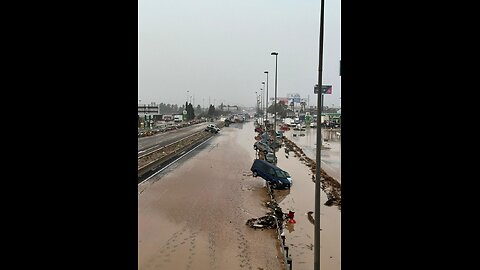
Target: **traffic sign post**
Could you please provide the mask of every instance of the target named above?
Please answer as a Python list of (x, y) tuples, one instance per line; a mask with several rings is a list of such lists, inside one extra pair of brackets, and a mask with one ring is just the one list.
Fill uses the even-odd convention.
[[(322, 85), (322, 94), (332, 94), (332, 85)], [(314, 87), (314, 93), (317, 94), (318, 94), (318, 85), (317, 83)]]

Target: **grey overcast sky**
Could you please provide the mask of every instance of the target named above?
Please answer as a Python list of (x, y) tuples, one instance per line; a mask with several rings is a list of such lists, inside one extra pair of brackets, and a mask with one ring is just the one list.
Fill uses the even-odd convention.
[[(298, 93), (303, 98), (309, 98), (309, 105), (316, 106), (316, 96), (312, 90), (318, 79), (319, 27), (320, 0), (138, 0), (138, 99), (143, 103), (160, 102), (181, 105), (187, 101), (187, 94), (195, 98), (194, 105), (208, 106), (209, 102), (218, 106), (222, 101), (227, 105), (256, 106), (256, 91), (260, 94), (261, 82), (267, 80), (264, 71), (269, 70), (269, 97), (274, 97), (275, 73), (275, 56), (269, 55), (273, 51), (278, 52), (277, 97), (284, 97), (289, 93)], [(333, 93), (324, 97), (324, 106), (340, 106), (341, 88), (339, 72), (339, 60), (341, 60), (341, 16), (340, 12), (341, 2), (337, 0), (325, 0), (323, 83), (333, 85)]]

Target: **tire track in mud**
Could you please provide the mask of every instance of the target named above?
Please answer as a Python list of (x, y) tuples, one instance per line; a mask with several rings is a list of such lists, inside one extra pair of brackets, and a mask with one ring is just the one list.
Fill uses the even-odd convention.
[(192, 269), (193, 259), (196, 253), (195, 251), (196, 243), (196, 238), (199, 232), (194, 232), (186, 235), (187, 227), (188, 226), (184, 226), (181, 230), (175, 232), (167, 241), (163, 246), (159, 248), (157, 252), (151, 257), (143, 267), (139, 268), (140, 269), (148, 270), (149, 269), (162, 269), (168, 265), (173, 262), (171, 258), (178, 252), (176, 251), (182, 247), (186, 249), (188, 245), (189, 256), (187, 258), (185, 268), (187, 270)]
[(238, 258), (239, 256), (240, 262), (239, 266), (243, 269), (249, 269), (249, 270), (253, 269), (252, 265), (251, 264), (251, 259), (249, 249), (248, 241), (245, 237), (244, 233), (239, 229), (235, 227), (235, 232), (237, 241), (239, 241), (238, 247), (239, 251), (237, 255)]
[(215, 234), (212, 232), (211, 231), (208, 235), (208, 247), (209, 263), (210, 269), (217, 269), (216, 264), (216, 251), (215, 238)]
[[(158, 269), (164, 266), (165, 262), (167, 264), (172, 261), (170, 259), (171, 255), (175, 252), (175, 250), (171, 248), (178, 240), (177, 239), (183, 235), (187, 229), (185, 225), (181, 230), (175, 232), (167, 241), (163, 246), (159, 248), (157, 252), (154, 253), (154, 254), (141, 269), (145, 269), (145, 270), (149, 269)], [(153, 262), (157, 262), (153, 267), (153, 268), (152, 267)]]
[(191, 269), (193, 262), (193, 257), (194, 257), (196, 253), (195, 250), (196, 244), (196, 240), (197, 234), (200, 232), (193, 232), (189, 237), (184, 240), (186, 240), (190, 239), (190, 246), (189, 251), (190, 253), (187, 259), (187, 261), (186, 270), (187, 270)]

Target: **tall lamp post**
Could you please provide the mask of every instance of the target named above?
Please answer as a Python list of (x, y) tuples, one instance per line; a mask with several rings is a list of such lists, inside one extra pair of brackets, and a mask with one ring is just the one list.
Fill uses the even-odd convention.
[(265, 86), (265, 82), (262, 82), (263, 93), (261, 99), (262, 97), (262, 105), (263, 103), (262, 112), (262, 117), (263, 119), (263, 114), (264, 110), (266, 107), (266, 105), (264, 99), (266, 89)]
[[(141, 127), (141, 123), (139, 113), (138, 115), (138, 110), (137, 108), (137, 112), (138, 116), (137, 114), (138, 118), (138, 127), (140, 128)], [(138, 108), (140, 105), (141, 99), (139, 99)]]
[[(268, 73), (269, 73), (268, 71), (264, 71), (264, 72), (267, 76), (266, 85), (266, 94), (265, 111), (265, 119), (269, 118), (268, 117), (268, 111), (267, 113), (268, 109)], [(268, 131), (267, 133), (267, 140), (268, 138)]]
[[(272, 52), (271, 55), (275, 55), (275, 96), (273, 104), (274, 106), (274, 138), (276, 138), (276, 122), (277, 118), (276, 111), (277, 113), (276, 109), (277, 105), (276, 106), (277, 96), (277, 68), (278, 52)], [(274, 157), (275, 155), (275, 150), (274, 152)]]
[(315, 211), (314, 240), (314, 270), (320, 270), (320, 210), (321, 172), (321, 149), (322, 145), (321, 138), (321, 116), (323, 103), (322, 80), (323, 51), (323, 43), (324, 21), (324, 0), (321, 0), (320, 19), (319, 56), (318, 82), (317, 111), (317, 124), (316, 147), (316, 165), (315, 188)]
[(255, 91), (256, 97), (256, 102), (257, 114), (259, 110), (259, 96), (257, 92), (258, 91)]

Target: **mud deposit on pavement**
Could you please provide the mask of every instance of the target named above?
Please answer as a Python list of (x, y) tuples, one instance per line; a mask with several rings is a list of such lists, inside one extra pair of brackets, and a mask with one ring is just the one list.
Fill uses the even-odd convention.
[[(289, 172), (293, 179), (294, 184), (290, 190), (274, 190), (274, 195), (283, 212), (294, 211), (296, 224), (287, 223), (284, 231), (286, 236), (285, 242), (289, 249), (289, 253), (294, 265), (292, 269), (313, 269), (314, 259), (313, 245), (314, 243), (314, 223), (315, 199), (315, 184), (312, 180), (312, 171), (303, 163), (298, 158), (294, 158), (292, 152), (288, 159), (283, 155), (278, 155), (278, 166), (283, 169)], [(321, 191), (320, 204), (320, 225), (321, 229), (320, 242), (320, 257), (321, 269), (340, 270), (341, 250), (341, 211), (336, 207), (329, 207), (324, 205), (328, 199), (327, 194)], [(284, 152), (281, 148), (279, 152)]]
[[(289, 173), (293, 179), (293, 187), (289, 190), (273, 190), (274, 197), (284, 213), (291, 211), (295, 213), (295, 223), (284, 222), (285, 244), (289, 249), (289, 256), (292, 260), (294, 269), (313, 269), (314, 263), (314, 253), (315, 179), (316, 164), (315, 160), (316, 142), (316, 130), (307, 128), (306, 131), (285, 131), (284, 145), (276, 153), (278, 160), (277, 166)], [(322, 169), (321, 174), (322, 178), (321, 185), (322, 191), (320, 197), (320, 263), (321, 269), (341, 270), (341, 183), (335, 178), (340, 177), (340, 137), (331, 132), (327, 131), (323, 135), (327, 140), (322, 148)], [(289, 148), (288, 154), (284, 151)], [(299, 136), (300, 132), (305, 136)], [(298, 136), (293, 136), (294, 132)]]
[[(325, 205), (329, 206), (336, 205), (340, 208), (341, 206), (341, 187), (340, 183), (330, 176), (322, 169), (321, 170), (320, 174), (321, 180), (321, 187), (323, 191), (327, 194), (328, 199)], [(294, 153), (294, 157), (298, 157), (300, 161), (310, 168), (312, 175), (311, 179), (314, 183), (317, 180), (315, 179), (316, 173), (316, 161), (308, 157), (301, 148), (287, 138), (284, 138), (285, 146), (289, 151)]]
[[(322, 129), (324, 141), (321, 153), (322, 165), (321, 163), (322, 168), (325, 172), (336, 180), (341, 184), (341, 146), (340, 131)], [(313, 128), (306, 128), (306, 130), (302, 132), (290, 130), (285, 132), (285, 136), (303, 150), (306, 156), (314, 160), (316, 159), (316, 137), (317, 129)], [(304, 136), (298, 136), (299, 133), (306, 135)], [(297, 136), (293, 136), (294, 132)]]
[(153, 178), (141, 188), (143, 192), (138, 196), (138, 269), (282, 269), (283, 264), (278, 242), (274, 230), (253, 230), (244, 224), (250, 218), (263, 216), (267, 210), (264, 204), (269, 198), (265, 188), (264, 180), (252, 177), (249, 169), (255, 156), (253, 149), (253, 123), (231, 124), (205, 144), (205, 148), (183, 162), (173, 171), (157, 179)]

